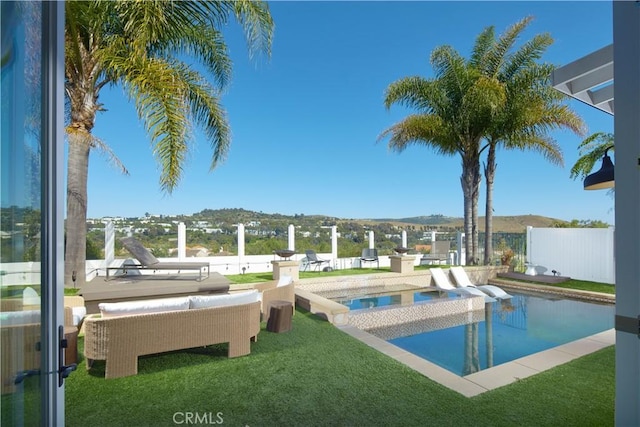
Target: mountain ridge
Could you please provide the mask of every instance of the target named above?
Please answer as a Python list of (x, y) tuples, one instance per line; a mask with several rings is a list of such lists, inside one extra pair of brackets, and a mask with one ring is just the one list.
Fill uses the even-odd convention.
[[(386, 223), (401, 227), (406, 226), (422, 226), (437, 230), (446, 231), (463, 230), (464, 221), (463, 217), (451, 217), (439, 214), (426, 215), (413, 217), (395, 218), (341, 218), (333, 216), (316, 214), (310, 215), (302, 214), (286, 215), (278, 213), (268, 213), (252, 211), (239, 208), (232, 209), (225, 208), (216, 210), (206, 209), (191, 216), (195, 218), (218, 218), (230, 216), (237, 222), (243, 222), (269, 219), (301, 222), (314, 221), (320, 222), (324, 225), (331, 225), (331, 223), (357, 223), (363, 225), (372, 225)], [(493, 216), (493, 232), (524, 232), (527, 226), (540, 227), (550, 227), (565, 226), (570, 223), (564, 220), (538, 215), (530, 214), (526, 215), (502, 216)], [(479, 217), (478, 221), (479, 230), (484, 232), (485, 224), (484, 217)]]

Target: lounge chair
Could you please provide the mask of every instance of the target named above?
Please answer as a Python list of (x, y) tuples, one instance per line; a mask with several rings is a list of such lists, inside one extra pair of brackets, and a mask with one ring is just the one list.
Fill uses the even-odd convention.
[(373, 248), (366, 248), (362, 250), (361, 258), (360, 259), (361, 263), (361, 267), (364, 262), (369, 262), (371, 263), (376, 262), (377, 266), (378, 269), (379, 267), (379, 261), (377, 249)]
[(430, 271), (437, 289), (444, 292), (451, 292), (458, 295), (483, 296), (486, 303), (496, 302), (496, 299), (484, 293), (478, 289), (473, 287), (467, 288), (456, 287), (452, 284), (442, 268), (431, 268)]
[(303, 270), (306, 270), (309, 266), (313, 266), (314, 268), (319, 270), (323, 263), (331, 264), (329, 260), (322, 259), (318, 257), (315, 251), (311, 250), (307, 250), (305, 251), (306, 257), (306, 261), (304, 264)]
[(512, 295), (508, 294), (502, 289), (497, 286), (493, 285), (476, 285), (472, 283), (463, 267), (457, 266), (452, 266), (450, 270), (457, 284), (461, 288), (475, 288), (497, 299), (501, 300), (508, 299), (512, 298)]
[(128, 237), (120, 239), (124, 246), (140, 264), (131, 264), (125, 263), (118, 267), (107, 267), (106, 272), (106, 280), (110, 279), (110, 270), (123, 270), (125, 276), (129, 270), (175, 270), (179, 271), (188, 270), (198, 271), (198, 276), (197, 280), (201, 281), (209, 277), (210, 267), (209, 262), (181, 262), (177, 261), (165, 262), (161, 262), (136, 239), (132, 237)]

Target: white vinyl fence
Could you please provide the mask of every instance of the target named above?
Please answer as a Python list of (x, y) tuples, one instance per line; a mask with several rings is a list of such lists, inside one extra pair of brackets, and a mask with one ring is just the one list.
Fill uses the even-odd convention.
[(554, 269), (561, 275), (575, 279), (615, 284), (614, 228), (541, 228), (527, 227), (527, 261), (542, 270), (546, 268), (545, 274), (551, 274)]
[[(527, 227), (526, 248), (526, 261), (537, 266), (540, 273), (550, 275), (554, 269), (561, 275), (576, 279), (615, 284), (614, 228), (600, 229), (576, 228), (539, 228)], [(236, 274), (273, 271), (272, 261), (279, 259), (275, 254), (255, 255), (244, 255), (244, 225), (238, 224), (238, 244), (239, 254), (234, 256), (221, 256), (199, 257), (197, 261), (209, 261), (211, 270), (223, 274)], [(40, 264), (31, 262), (0, 263), (0, 285), (35, 284), (40, 283)], [(109, 223), (105, 230), (105, 260), (96, 260), (86, 261), (86, 277), (88, 281), (96, 277), (105, 275), (106, 266), (120, 265), (124, 260), (116, 260), (114, 252), (115, 231)], [(319, 254), (320, 258), (331, 260), (331, 268), (338, 269), (360, 267), (360, 257), (337, 258), (337, 233), (335, 225), (331, 230), (332, 238), (332, 252)], [(464, 242), (459, 232), (458, 241), (458, 253), (450, 253), (449, 264), (464, 265)], [(182, 223), (179, 227), (179, 261), (190, 260), (185, 255), (185, 228)], [(390, 257), (380, 255), (380, 267), (390, 267)], [(289, 249), (295, 249), (294, 230), (290, 226)], [(292, 257), (291, 261), (299, 261), (302, 270), (304, 254), (298, 253)], [(414, 265), (419, 265), (421, 256), (415, 256)], [(162, 258), (161, 261), (175, 261), (177, 258)], [(368, 240), (373, 241), (372, 233)]]

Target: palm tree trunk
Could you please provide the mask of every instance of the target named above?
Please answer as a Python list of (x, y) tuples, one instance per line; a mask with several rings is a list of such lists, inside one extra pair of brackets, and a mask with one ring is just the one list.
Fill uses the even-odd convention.
[(468, 143), (468, 151), (463, 154), (462, 164), (463, 169), (461, 181), (464, 197), (464, 227), (466, 239), (465, 242), (465, 265), (476, 265), (478, 262), (478, 207), (479, 191), (481, 179), (480, 168), (479, 153), (477, 149), (477, 144)]
[(492, 240), (493, 228), (492, 220), (493, 218), (493, 189), (496, 167), (496, 147), (495, 143), (490, 143), (487, 158), (487, 162), (485, 165), (484, 171), (487, 188), (486, 189), (485, 222), (485, 243), (484, 264), (489, 266), (493, 252)]
[(478, 221), (478, 206), (479, 190), (481, 178), (480, 169), (479, 156), (476, 151), (463, 157), (463, 173), (461, 178), (461, 182), (464, 196), (464, 227), (466, 239), (465, 242), (465, 265), (476, 265), (478, 261), (478, 229), (477, 225)]
[[(90, 145), (90, 138), (82, 131), (68, 133), (69, 144), (68, 155), (67, 188), (67, 206), (65, 256), (65, 286), (71, 286), (82, 287), (86, 281), (86, 240), (87, 228), (86, 224), (87, 212), (87, 182)], [(75, 284), (73, 280), (74, 271), (76, 279)]]
[(472, 244), (472, 239), (471, 237), (473, 233), (472, 222), (473, 213), (472, 206), (473, 197), (472, 180), (470, 180), (468, 169), (464, 165), (465, 162), (463, 158), (463, 173), (461, 177), (461, 183), (464, 199), (464, 219), (465, 245), (465, 265), (469, 265), (473, 255)]
[(474, 172), (474, 181), (472, 201), (472, 252), (471, 265), (477, 265), (479, 261), (478, 250), (479, 252), (479, 241), (478, 218), (478, 207), (479, 193), (481, 177), (479, 171), (479, 164)]

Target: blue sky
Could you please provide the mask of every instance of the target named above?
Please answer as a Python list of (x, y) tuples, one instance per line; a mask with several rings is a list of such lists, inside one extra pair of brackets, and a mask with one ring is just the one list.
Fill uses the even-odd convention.
[[(449, 44), (466, 57), (477, 36), (486, 26), (494, 25), (497, 34), (529, 14), (534, 17), (522, 40), (547, 31), (555, 40), (543, 60), (560, 67), (612, 42), (612, 6), (610, 1), (565, 2), (270, 2), (270, 9), (276, 25), (271, 59), (249, 60), (243, 36), (234, 22), (228, 28), (226, 38), (234, 65), (233, 78), (222, 99), (232, 130), (232, 142), (227, 161), (209, 173), (211, 153), (208, 142), (197, 132), (181, 182), (171, 195), (159, 191), (159, 170), (153, 158), (151, 145), (133, 109), (118, 87), (102, 90), (100, 100), (109, 111), (98, 114), (94, 134), (110, 145), (129, 170), (130, 176), (123, 176), (98, 153), (91, 154), (89, 174), (89, 217), (116, 216), (141, 216), (146, 212), (158, 214), (190, 214), (205, 209), (238, 208), (280, 214), (318, 214), (347, 218), (395, 218), (436, 214), (463, 217), (463, 199), (460, 183), (461, 166), (459, 157), (443, 157), (424, 147), (413, 147), (401, 153), (389, 152), (385, 141), (376, 143), (379, 133), (411, 112), (401, 107), (384, 108), (383, 101), (384, 88), (399, 78), (415, 75), (432, 77), (429, 55), (435, 47)], [(592, 219), (614, 224), (613, 199), (606, 191), (583, 191), (581, 181), (569, 179), (569, 171), (578, 156), (577, 147), (582, 139), (564, 131), (553, 134), (563, 150), (565, 167), (553, 166), (534, 152), (499, 151), (494, 194), (494, 215), (542, 215), (565, 220)], [(598, 131), (613, 132), (613, 117), (571, 99), (569, 103), (587, 123), (590, 133)], [(484, 214), (484, 194), (479, 203)]]

